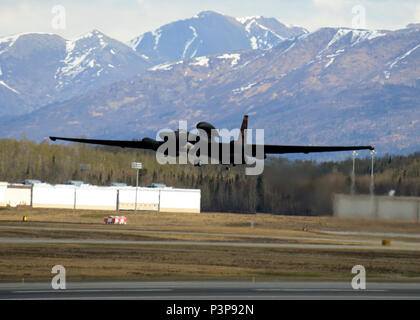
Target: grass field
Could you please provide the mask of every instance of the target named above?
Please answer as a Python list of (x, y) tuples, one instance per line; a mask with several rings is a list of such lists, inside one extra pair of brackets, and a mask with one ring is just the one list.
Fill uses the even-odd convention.
[[(328, 234), (323, 231), (345, 231), (402, 233), (413, 236), (408, 240), (395, 235), (390, 238), (392, 245), (398, 241), (401, 245), (420, 246), (420, 224), (415, 222), (378, 220), (342, 219), (331, 217), (304, 217), (261, 214), (253, 215), (214, 213), (193, 214), (189, 213), (126, 212), (86, 211), (22, 208), (0, 208), (0, 238), (17, 239), (74, 239), (150, 241), (150, 244), (86, 243), (0, 243), (0, 280), (9, 281), (52, 279), (51, 268), (58, 264), (65, 266), (68, 279), (79, 280), (89, 279), (130, 280), (207, 279), (311, 279), (352, 279), (351, 268), (358, 264), (365, 266), (368, 279), (420, 280), (420, 251), (398, 250), (385, 250), (381, 246), (381, 238), (374, 235), (361, 236)], [(368, 242), (377, 245), (377, 249), (304, 248), (261, 248), (221, 245), (154, 244), (153, 241), (185, 241), (206, 242), (324, 244), (360, 244)], [(104, 225), (103, 219), (106, 215), (127, 215), (128, 225)], [(28, 216), (28, 222), (22, 222), (22, 216)]]

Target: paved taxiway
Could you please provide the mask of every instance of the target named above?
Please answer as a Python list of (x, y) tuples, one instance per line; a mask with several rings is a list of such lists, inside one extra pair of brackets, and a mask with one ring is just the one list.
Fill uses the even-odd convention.
[[(146, 230), (141, 230), (119, 229), (116, 230), (97, 228), (39, 227), (35, 226), (0, 226), (0, 229), (8, 230), (29, 229), (41, 231), (67, 231), (102, 232), (107, 233), (120, 232), (142, 234), (161, 234), (215, 236), (222, 236), (234, 238), (249, 238), (250, 241), (192, 241), (170, 240), (156, 240), (152, 241), (144, 240), (123, 240), (101, 239), (62, 239), (40, 238), (18, 238), (0, 237), (0, 243), (9, 244), (58, 244), (62, 243), (81, 244), (103, 244), (126, 245), (159, 245), (172, 246), (176, 245), (187, 246), (224, 246), (239, 247), (262, 248), (299, 248), (328, 249), (389, 250), (420, 251), (420, 242), (402, 241), (393, 241), (393, 246), (382, 246), (380, 241), (376, 239), (360, 239), (326, 238), (319, 235), (311, 237), (283, 236), (248, 234), (219, 233), (201, 232)], [(327, 243), (289, 243), (291, 241), (302, 241), (300, 240), (314, 241)], [(288, 241), (288, 243), (269, 242), (268, 239)], [(254, 239), (264, 239), (264, 242), (255, 242), (251, 241), (252, 237)], [(366, 235), (375, 236), (374, 232)], [(322, 231), (326, 234), (331, 233), (327, 231)], [(338, 244), (330, 243), (332, 242), (338, 242)], [(337, 235), (343, 235), (338, 232)], [(348, 244), (341, 244), (344, 242)]]
[(409, 283), (385, 282), (367, 283), (366, 290), (353, 290), (350, 282), (337, 281), (297, 281), (247, 282), (187, 281), (189, 282), (181, 281), (177, 282), (68, 282), (66, 290), (53, 290), (49, 282), (31, 283), (0, 283), (0, 299), (26, 299), (37, 300), (60, 299), (112, 299), (169, 300), (244, 300), (323, 299), (333, 300), (364, 299), (413, 299), (420, 300), (420, 283)]
[(420, 251), (420, 246), (389, 246), (369, 245), (320, 244), (310, 244), (288, 243), (264, 243), (242, 242), (212, 241), (145, 241), (115, 240), (103, 240), (81, 239), (52, 239), (30, 238), (23, 238), (19, 239), (15, 238), (0, 238), (0, 243), (7, 244), (62, 244), (66, 243), (71, 244), (102, 244), (125, 245), (144, 245), (183, 246), (222, 246), (237, 247), (260, 248), (294, 248), (317, 249), (330, 249), (363, 250), (414, 251)]

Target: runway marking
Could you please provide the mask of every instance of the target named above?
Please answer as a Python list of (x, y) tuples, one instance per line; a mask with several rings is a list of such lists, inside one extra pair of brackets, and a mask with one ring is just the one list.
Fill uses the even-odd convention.
[(304, 300), (318, 300), (322, 299), (333, 300), (356, 300), (365, 299), (369, 300), (398, 299), (420, 299), (420, 283), (371, 282), (367, 290), (353, 290), (347, 281), (337, 282), (320, 281), (310, 282), (301, 281), (293, 282), (269, 282), (257, 284), (251, 284), (247, 282), (198, 282), (192, 281), (188, 282), (164, 282), (160, 283), (146, 282), (132, 282), (107, 282), (69, 283), (67, 290), (53, 290), (48, 283), (35, 283), (21, 287), (20, 283), (12, 284), (0, 284), (0, 300), (28, 299), (35, 300), (64, 299), (68, 300), (121, 299), (126, 300), (130, 299), (143, 300), (170, 300), (174, 299), (181, 300), (218, 300), (222, 301), (227, 299), (244, 300)]
[(99, 293), (104, 292), (166, 292), (173, 291), (173, 289), (169, 289), (163, 288), (161, 289), (75, 289), (53, 290), (54, 289), (46, 290), (25, 290), (11, 291), (14, 293), (56, 293), (60, 292), (67, 293), (91, 293), (95, 292)]
[(361, 292), (387, 292), (390, 290), (378, 289), (368, 289), (364, 290), (344, 289), (315, 289), (317, 288), (309, 289), (290, 289), (270, 288), (263, 288), (261, 289), (254, 289), (257, 291), (266, 291), (271, 292), (269, 291), (288, 292), (356, 292), (354, 293)]
[[(54, 290), (21, 290), (11, 291), (14, 293), (55, 293), (59, 292), (68, 293), (91, 293), (98, 292), (96, 293), (107, 292), (166, 292), (175, 291), (172, 289), (162, 288), (160, 289), (84, 289), (76, 289)], [(250, 291), (275, 292), (356, 292), (388, 292), (391, 290), (379, 289), (354, 290), (352, 289), (325, 289), (321, 288), (317, 289), (316, 288), (308, 289), (296, 289), (274, 288), (258, 288), (256, 289), (250, 289)]]

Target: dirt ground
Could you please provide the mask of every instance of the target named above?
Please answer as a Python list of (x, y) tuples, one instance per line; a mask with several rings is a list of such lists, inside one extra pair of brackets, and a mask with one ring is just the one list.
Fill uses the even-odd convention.
[[(93, 239), (150, 241), (152, 244), (55, 243), (0, 243), (0, 281), (28, 281), (52, 278), (51, 268), (58, 264), (65, 266), (68, 278), (76, 280), (95, 279), (125, 280), (210, 279), (352, 279), (351, 268), (359, 263), (364, 266), (370, 279), (420, 281), (420, 251), (398, 250), (381, 250), (380, 238), (327, 234), (323, 231), (340, 231), (402, 233), (413, 237), (412, 245), (420, 244), (420, 223), (403, 221), (351, 219), (341, 219), (333, 217), (303, 217), (262, 214), (252, 215), (216, 213), (181, 213), (84, 211), (49, 209), (19, 208), (0, 208), (0, 238), (27, 239)], [(345, 244), (357, 241), (377, 241), (378, 249), (304, 248), (262, 248), (173, 244), (169, 246), (152, 243), (152, 241), (225, 241), (262, 243), (318, 243)], [(126, 215), (128, 220), (128, 225), (104, 225), (104, 217), (109, 215)], [(23, 215), (28, 217), (28, 222), (22, 222)], [(397, 234), (392, 241), (399, 241)]]

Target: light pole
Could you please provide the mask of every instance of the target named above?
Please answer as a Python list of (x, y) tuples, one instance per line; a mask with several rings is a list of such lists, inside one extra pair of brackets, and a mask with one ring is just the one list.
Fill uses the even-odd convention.
[(353, 151), (352, 154), (353, 160), (353, 164), (351, 180), (351, 194), (354, 195), (355, 193), (355, 160), (358, 155), (359, 154), (355, 151)]
[(371, 174), (370, 189), (370, 193), (372, 197), (374, 194), (374, 157), (376, 153), (375, 149), (370, 152), (371, 156)]
[(137, 170), (136, 183), (135, 200), (135, 211), (137, 211), (137, 199), (139, 176), (139, 170), (143, 169), (142, 168), (142, 163), (140, 162), (132, 162), (131, 165), (132, 168)]

